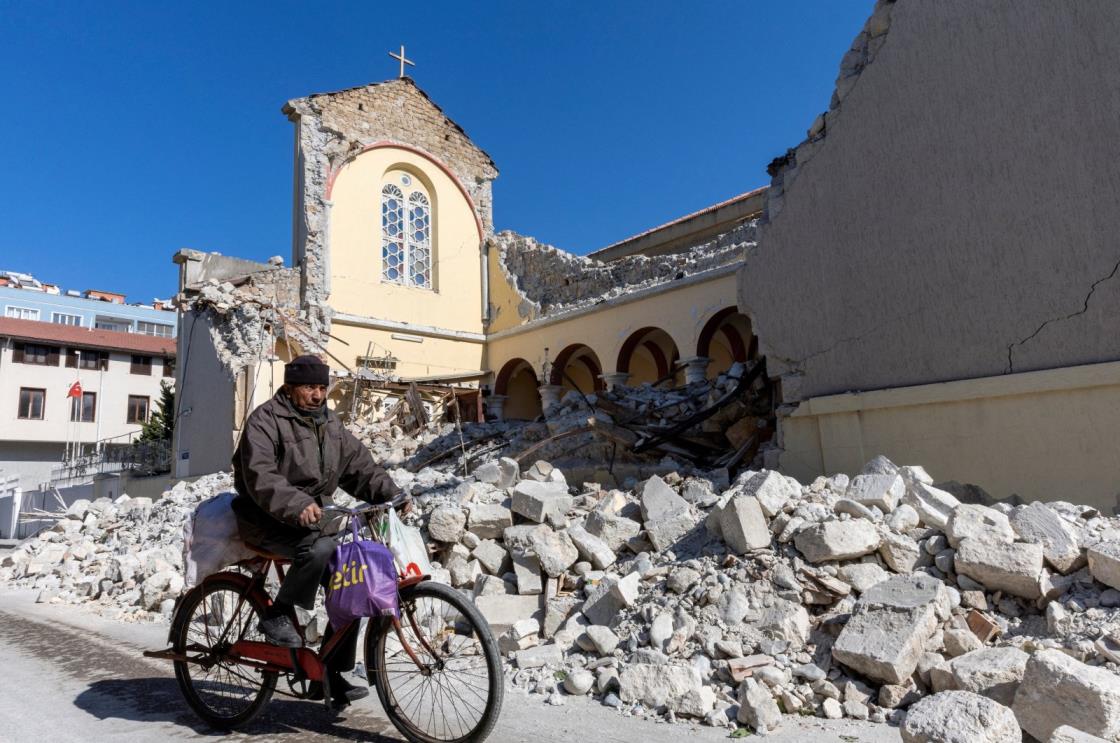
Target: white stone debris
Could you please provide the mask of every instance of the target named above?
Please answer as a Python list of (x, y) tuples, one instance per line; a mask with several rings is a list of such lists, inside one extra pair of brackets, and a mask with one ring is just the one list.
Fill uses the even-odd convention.
[[(1117, 739), (1120, 721), (1120, 519), (1062, 501), (1024, 505), (961, 503), (920, 467), (899, 467), (879, 456), (853, 477), (822, 477), (803, 485), (773, 470), (699, 472), (669, 462), (625, 479), (602, 477), (596, 466), (568, 471), (544, 459), (523, 465), (496, 452), (467, 475), (455, 458), (412, 472), (396, 466), (447, 434), (434, 429), (411, 435), (378, 429), (369, 447), (416, 504), (408, 522), (421, 526), (436, 574), (471, 598), (488, 622), (510, 667), (509, 683), (556, 705), (568, 695), (589, 696), (624, 715), (678, 719), (763, 733), (780, 727), (783, 713), (895, 722), (910, 741), (1017, 741), (1020, 727), (1038, 740)], [(177, 485), (158, 499), (127, 498), (75, 502), (53, 526), (2, 556), (0, 582), (37, 590), (41, 601), (88, 603), (119, 619), (166, 621), (183, 589), (182, 527), (200, 501), (232, 486), (228, 474)], [(319, 609), (302, 616), (315, 638), (327, 625)]]

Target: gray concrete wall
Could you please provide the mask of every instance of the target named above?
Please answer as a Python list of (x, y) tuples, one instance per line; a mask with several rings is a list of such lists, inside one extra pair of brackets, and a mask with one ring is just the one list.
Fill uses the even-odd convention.
[(767, 224), (740, 274), (739, 305), (750, 314), (773, 372), (804, 372), (784, 377), (786, 401), (849, 390), (866, 390), (1099, 362), (1120, 359), (1120, 48), (1120, 3), (1113, 0), (1044, 1), (1002, 0), (901, 0), (882, 4), (843, 62), (831, 110), (813, 125), (813, 137), (775, 167)]
[(7, 475), (17, 475), (21, 478), (19, 486), (25, 491), (37, 489), (39, 485), (50, 480), (52, 468), (60, 465), (64, 456), (65, 444), (61, 442), (33, 442), (5, 441), (0, 443), (0, 473)]
[(230, 469), (234, 443), (232, 434), (234, 418), (234, 380), (220, 359), (211, 337), (209, 319), (205, 312), (186, 311), (180, 314), (179, 359), (176, 371), (177, 421), (174, 432), (172, 474), (176, 479)]

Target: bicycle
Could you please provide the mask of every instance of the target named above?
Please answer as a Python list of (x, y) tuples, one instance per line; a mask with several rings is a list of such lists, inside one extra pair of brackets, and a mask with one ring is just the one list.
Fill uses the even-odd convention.
[[(401, 575), (398, 580), (400, 618), (369, 618), (364, 643), (366, 675), (391, 723), (413, 743), (453, 743), (485, 740), (495, 725), (503, 702), (504, 682), (499, 651), (487, 622), (469, 599), (452, 587), (432, 582), (424, 575)], [(168, 650), (143, 652), (145, 656), (173, 661), (179, 687), (191, 709), (208, 725), (226, 731), (246, 725), (260, 713), (275, 693), (307, 699), (310, 682), (317, 681), (324, 685), (324, 701), (330, 708), (331, 700), (326, 664), (343, 639), (359, 630), (360, 620), (353, 621), (334, 634), (322, 651), (280, 647), (267, 643), (256, 627), (272, 599), (265, 586), (272, 567), (282, 582), (289, 559), (248, 546), (256, 558), (208, 577), (181, 598), (172, 618)], [(379, 504), (350, 509), (329, 507), (352, 518), (364, 517), (374, 540), (382, 542), (374, 517), (393, 504)], [(291, 618), (301, 637), (307, 636), (293, 611)], [(280, 677), (286, 680), (289, 692), (276, 690)]]

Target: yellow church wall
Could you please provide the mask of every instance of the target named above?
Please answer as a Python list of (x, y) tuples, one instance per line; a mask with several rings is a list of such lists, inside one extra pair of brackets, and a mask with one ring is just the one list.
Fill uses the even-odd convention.
[(519, 307), (523, 301), (502, 267), (497, 247), (488, 250), (488, 264), (490, 319), (489, 333), (494, 334), (524, 324), (527, 319), (520, 316)]
[[(395, 372), (402, 379), (452, 374), (459, 372), (483, 370), (483, 343), (474, 341), (434, 337), (408, 332), (399, 332), (353, 325), (336, 318), (332, 324), (332, 337), (327, 351), (352, 369), (356, 367), (357, 357), (368, 355), (380, 357), (390, 354), (399, 360)], [(337, 361), (327, 358), (329, 364), (338, 367)], [(420, 338), (419, 342), (401, 337)]]
[(523, 358), (540, 374), (546, 356), (551, 363), (563, 349), (572, 344), (583, 343), (593, 350), (605, 374), (615, 372), (620, 349), (633, 332), (650, 326), (661, 328), (672, 337), (683, 360), (695, 356), (697, 341), (706, 322), (717, 312), (736, 303), (734, 270), (708, 278), (703, 276), (680, 280), (675, 287), (637, 293), (597, 305), (589, 310), (576, 312), (567, 318), (540, 320), (523, 330), (515, 329), (496, 332), (488, 336), (488, 367), (496, 375), (510, 359)]
[[(407, 149), (388, 146), (368, 150), (347, 163), (336, 176), (331, 193), (330, 229), (330, 304), (335, 311), (365, 317), (388, 319), (437, 328), (481, 333), (483, 312), (480, 238), (474, 209), (454, 180), (432, 160)], [(381, 191), (388, 175), (396, 179), (404, 172), (423, 185), (431, 202), (433, 289), (404, 286), (382, 281), (381, 228)]]
[(1064, 500), (1092, 505), (1110, 513), (1120, 493), (1120, 457), (1115, 453), (1120, 436), (1120, 362), (1116, 362), (877, 391), (819, 397), (802, 402), (792, 416), (780, 420), (784, 452), (779, 460), (782, 471), (805, 482), (823, 474), (856, 474), (871, 457), (882, 454), (899, 464), (921, 464), (936, 479), (943, 477), (978, 485), (998, 500), (1016, 493), (1025, 500)]

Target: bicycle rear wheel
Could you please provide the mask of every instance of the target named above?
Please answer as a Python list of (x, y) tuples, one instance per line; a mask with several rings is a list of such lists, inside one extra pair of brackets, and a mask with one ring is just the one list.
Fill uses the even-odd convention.
[(484, 740), (494, 727), (503, 702), (504, 682), (501, 661), (497, 645), (486, 622), (472, 602), (452, 587), (427, 581), (403, 589), (400, 596), (402, 633), (404, 640), (420, 662), (418, 667), (390, 623), (370, 624), (366, 639), (367, 672), (389, 719), (407, 739), (416, 743), (449, 743)]
[[(190, 591), (177, 609), (172, 622), (172, 644), (175, 651), (203, 660), (204, 664), (181, 661), (174, 662), (176, 678), (186, 701), (195, 713), (210, 726), (225, 730), (244, 725), (254, 718), (271, 698), (277, 682), (277, 674), (260, 672), (226, 659), (230, 647), (239, 639), (264, 640), (257, 627), (265, 609), (259, 597), (245, 590), (249, 580), (243, 575), (212, 579)], [(244, 602), (238, 602), (244, 593)]]

